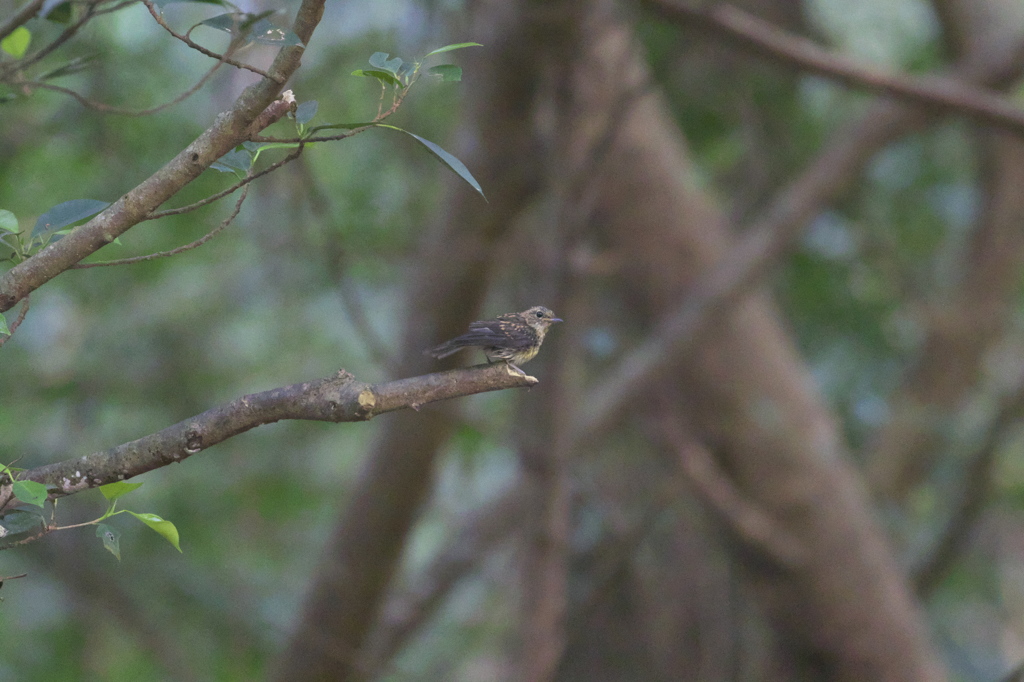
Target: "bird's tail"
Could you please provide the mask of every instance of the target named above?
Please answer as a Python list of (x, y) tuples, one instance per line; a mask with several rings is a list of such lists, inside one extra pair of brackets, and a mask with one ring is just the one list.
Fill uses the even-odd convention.
[(423, 352), (426, 355), (431, 356), (437, 359), (442, 359), (451, 355), (463, 349), (465, 346), (456, 345), (449, 341), (427, 350)]

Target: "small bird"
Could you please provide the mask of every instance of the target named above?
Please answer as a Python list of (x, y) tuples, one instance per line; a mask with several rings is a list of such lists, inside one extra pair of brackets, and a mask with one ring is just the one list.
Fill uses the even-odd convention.
[(467, 347), (481, 347), (490, 362), (501, 360), (520, 374), (526, 375), (518, 366), (532, 360), (537, 354), (550, 325), (563, 321), (555, 316), (552, 311), (542, 306), (534, 306), (522, 312), (499, 315), (496, 319), (477, 321), (470, 323), (468, 332), (426, 351), (425, 354), (441, 359)]

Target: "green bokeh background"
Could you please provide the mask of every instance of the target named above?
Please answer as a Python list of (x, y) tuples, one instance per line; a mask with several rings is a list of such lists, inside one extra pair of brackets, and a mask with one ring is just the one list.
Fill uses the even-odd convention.
[[(346, 370), (366, 381), (384, 380), (404, 310), (403, 291), (423, 225), (433, 217), (448, 171), (410, 138), (379, 129), (311, 149), (296, 163), (256, 183), (236, 222), (207, 245), (179, 256), (125, 267), (67, 271), (33, 295), (27, 321), (0, 353), (0, 461), (27, 468), (90, 453), (145, 435), (238, 396)], [(152, 472), (122, 504), (174, 521), (184, 554), (124, 514), (111, 521), (122, 531), (120, 562), (106, 552), (90, 528), (65, 531), (0, 555), (0, 575), (30, 574), (0, 590), (0, 680), (247, 680), (257, 678), (282, 646), (324, 541), (379, 420), (364, 424), (279, 423), (244, 434), (184, 462)], [(813, 224), (801, 248), (774, 282), (780, 304), (820, 384), (857, 446), (885, 419), (885, 399), (921, 342), (907, 296), (940, 288), (955, 278), (967, 228), (977, 213), (976, 172), (966, 124), (951, 122), (906, 139), (879, 155), (857, 190)], [(13, 211), (25, 228), (54, 204), (80, 197), (113, 201), (190, 143), (251, 82), (250, 74), (223, 68), (200, 93), (165, 111), (142, 118), (98, 114), (55, 92), (37, 91), (0, 107), (0, 208)], [(764, 142), (780, 164), (761, 192), (768, 194), (804, 163), (840, 121), (862, 108), (867, 98), (812, 78), (766, 77), (728, 92), (715, 77), (696, 83), (674, 67), (684, 52), (672, 30), (648, 21), (640, 26), (656, 74), (673, 103), (706, 185), (729, 198), (749, 145), (736, 114), (737, 96), (778, 114), (779, 129)], [(348, 76), (378, 50), (410, 58), (450, 42), (468, 41), (461, 6), (454, 2), (331, 3), (292, 88), (300, 101), (319, 100), (318, 123), (372, 118), (381, 91), (375, 82)], [(58, 82), (111, 105), (142, 109), (169, 100), (192, 85), (212, 62), (170, 39), (140, 5), (91, 22), (68, 49), (46, 62), (97, 54), (93, 68)], [(503, 574), (510, 559), (499, 556), (456, 593), (436, 622), (396, 662), (393, 679), (477, 679), (489, 656), (503, 648), (509, 621)], [(514, 475), (516, 466), (501, 436), (512, 395), (474, 396), (406, 561), (413, 568), (446, 536), (451, 520)], [(1022, 611), (1021, 591), (983, 551), (962, 563), (932, 602), (934, 622), (956, 672), (966, 679), (987, 679), (1001, 669), (998, 622)], [(809, 5), (816, 29), (842, 51), (881, 64), (918, 71), (936, 66), (936, 29), (918, 1), (850, 3), (820, 0)], [(455, 151), (465, 87), (424, 77), (392, 121)], [(192, 213), (139, 225), (96, 257), (118, 258), (174, 248), (206, 234), (229, 213), (234, 197)], [(958, 472), (953, 457), (947, 475), (921, 494), (915, 521), (892, 519), (893, 532), (906, 535), (907, 561), (943, 520), (935, 500), (948, 494)], [(1017, 443), (1009, 443), (998, 505), (1007, 522), (1019, 522), (1024, 499)], [(57, 518), (66, 525), (97, 517), (105, 506), (98, 490), (60, 501)], [(171, 202), (175, 207), (201, 198), (232, 182), (227, 175), (210, 170)], [(171, 4), (165, 12), (172, 26), (188, 26), (219, 11), (199, 4)], [(28, 25), (38, 42), (60, 28), (37, 19)], [(593, 347), (629, 341), (595, 327)], [(444, 59), (473, 69), (473, 53), (468, 49)], [(266, 64), (273, 51), (258, 46), (242, 56)], [(217, 47), (224, 38), (199, 28), (194, 37)], [(369, 333), (352, 317), (353, 305), (365, 312)], [(759, 207), (756, 195), (736, 211), (748, 215)], [(0, 0), (0, 19), (17, 6)]]

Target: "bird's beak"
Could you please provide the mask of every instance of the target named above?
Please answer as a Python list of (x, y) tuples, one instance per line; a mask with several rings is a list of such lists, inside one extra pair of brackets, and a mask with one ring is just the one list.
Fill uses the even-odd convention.
[(565, 321), (559, 318), (551, 318), (550, 322), (552, 323), (559, 322), (563, 322)]

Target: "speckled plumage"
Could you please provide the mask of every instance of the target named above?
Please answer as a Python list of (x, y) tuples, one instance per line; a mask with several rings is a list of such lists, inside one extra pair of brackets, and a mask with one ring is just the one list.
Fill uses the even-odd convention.
[(534, 306), (523, 312), (503, 314), (494, 319), (472, 322), (468, 332), (427, 351), (427, 354), (439, 359), (446, 357), (464, 348), (481, 347), (490, 362), (500, 360), (517, 370), (523, 372), (518, 366), (532, 360), (537, 354), (550, 325), (563, 321), (553, 315), (552, 311), (542, 306)]

